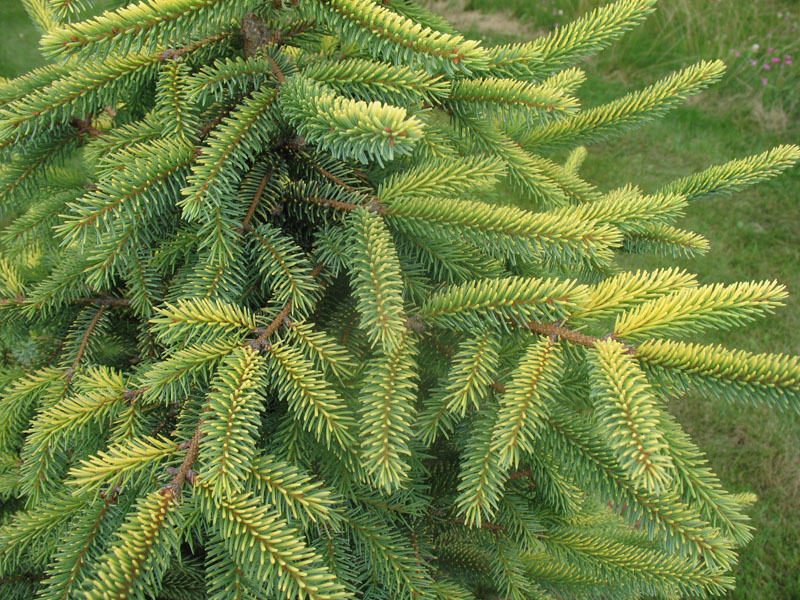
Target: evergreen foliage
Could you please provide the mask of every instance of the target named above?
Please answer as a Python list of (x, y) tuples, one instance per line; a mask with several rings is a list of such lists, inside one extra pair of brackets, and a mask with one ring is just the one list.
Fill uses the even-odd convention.
[[(574, 93), (586, 77), (576, 64), (645, 19), (655, 0), (618, 0), (532, 43), (492, 46), (464, 38), (438, 16), (409, 0), (141, 0), (81, 21), (91, 1), (25, 0), (53, 64), (0, 85), (0, 305), (4, 362), (0, 374), (0, 596), (5, 599), (442, 599), (669, 598), (720, 595), (732, 587), (737, 550), (752, 537), (745, 511), (754, 498), (725, 492), (698, 449), (666, 409), (669, 398), (689, 391), (797, 411), (800, 406), (800, 363), (796, 357), (745, 352), (680, 340), (709, 330), (745, 325), (779, 306), (787, 293), (776, 281), (699, 285), (694, 276), (676, 268), (621, 273), (614, 260), (619, 252), (649, 252), (670, 256), (702, 254), (709, 246), (701, 236), (674, 226), (692, 201), (768, 179), (793, 166), (800, 150), (791, 145), (709, 168), (648, 194), (631, 185), (604, 192), (578, 175), (588, 143), (609, 138), (656, 118), (720, 78), (722, 62), (703, 62), (602, 106), (582, 109)], [(517, 189), (525, 208), (486, 201), (497, 185)]]

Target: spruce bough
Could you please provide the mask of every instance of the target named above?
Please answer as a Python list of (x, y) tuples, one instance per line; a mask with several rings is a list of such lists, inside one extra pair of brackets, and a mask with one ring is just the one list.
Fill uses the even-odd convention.
[[(604, 192), (579, 176), (585, 144), (610, 138), (657, 117), (720, 78), (721, 62), (702, 62), (603, 106), (582, 110), (575, 95), (585, 76), (575, 65), (636, 25), (654, 9), (654, 0), (618, 0), (534, 42), (493, 46), (464, 38), (442, 19), (408, 0), (148, 0), (80, 21), (86, 2), (25, 0), (52, 64), (0, 84), (1, 295), (3, 366), (0, 376), (0, 594), (3, 598), (82, 599), (505, 599), (701, 597), (730, 590), (737, 549), (752, 537), (745, 510), (755, 497), (724, 491), (702, 454), (666, 409), (666, 399), (687, 391), (796, 410), (800, 404), (800, 362), (794, 357), (731, 350), (685, 340), (709, 330), (744, 325), (779, 306), (787, 294), (777, 282), (699, 285), (694, 276), (678, 268), (621, 273), (614, 260), (620, 251), (675, 257), (706, 252), (706, 239), (674, 226), (690, 202), (774, 177), (800, 158), (792, 145), (706, 169), (648, 194), (631, 185)], [(519, 207), (486, 201), (503, 184), (515, 189)]]

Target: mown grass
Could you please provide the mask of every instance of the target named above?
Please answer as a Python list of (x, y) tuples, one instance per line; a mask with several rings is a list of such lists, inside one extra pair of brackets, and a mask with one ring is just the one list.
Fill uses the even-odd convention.
[(0, 77), (12, 77), (17, 76), (35, 67), (43, 65), (44, 61), (38, 50), (39, 33), (31, 22), (21, 3), (16, 0), (0, 0), (1, 5), (0, 12), (0, 24), (2, 24), (2, 36), (0, 36)]
[[(791, 12), (796, 2), (711, 0), (669, 0), (646, 24), (585, 65), (591, 75), (581, 94), (587, 107), (617, 97), (672, 70), (702, 58), (724, 58), (731, 68), (722, 83), (696, 101), (639, 130), (610, 142), (592, 146), (581, 174), (606, 189), (633, 182), (650, 191), (672, 179), (730, 159), (762, 151), (778, 144), (800, 141), (800, 96), (797, 92), (800, 65), (785, 64), (785, 57), (800, 49), (796, 28), (798, 17)], [(689, 397), (672, 402), (672, 410), (703, 449), (728, 490), (754, 491), (761, 499), (752, 511), (755, 539), (741, 552), (737, 589), (729, 597), (746, 600), (800, 599), (800, 417), (764, 407), (739, 406), (701, 397)], [(776, 180), (730, 196), (702, 200), (691, 206), (682, 226), (707, 236), (712, 250), (703, 258), (678, 261), (707, 283), (776, 278), (786, 284), (792, 294), (785, 308), (752, 326), (706, 336), (702, 339), (749, 350), (800, 353), (800, 171), (796, 169)], [(502, 10), (526, 22), (529, 32), (544, 31), (602, 3), (595, 0), (475, 0), (453, 4), (460, 9)], [(35, 47), (38, 35), (15, 0), (1, 0), (4, 37), (0, 38), (0, 76), (15, 76), (43, 62)], [(671, 264), (667, 259), (622, 257), (631, 268)], [(496, 14), (488, 23), (494, 35), (503, 34), (503, 17)], [(780, 54), (783, 66), (762, 68)], [(507, 21), (507, 31), (519, 36), (520, 27)], [(459, 13), (450, 9), (446, 15), (458, 25)]]

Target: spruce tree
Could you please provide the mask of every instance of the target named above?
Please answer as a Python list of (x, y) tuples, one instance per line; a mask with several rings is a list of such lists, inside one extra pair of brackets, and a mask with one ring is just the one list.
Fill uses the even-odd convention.
[[(41, 49), (52, 63), (0, 85), (2, 382), (0, 409), (0, 594), (4, 599), (522, 599), (693, 597), (721, 594), (732, 587), (737, 550), (752, 537), (746, 511), (754, 496), (728, 493), (665, 404), (686, 392), (793, 410), (800, 406), (800, 362), (794, 357), (733, 350), (690, 341), (707, 330), (742, 326), (780, 305), (787, 292), (775, 281), (703, 285), (679, 267), (625, 273), (615, 264), (619, 252), (690, 256), (707, 251), (705, 238), (674, 226), (691, 202), (776, 176), (800, 157), (792, 145), (706, 169), (648, 194), (632, 184), (604, 192), (578, 175), (587, 143), (608, 139), (659, 116), (721, 78), (722, 62), (702, 62), (607, 104), (583, 110), (575, 96), (586, 75), (576, 65), (645, 19), (655, 0), (619, 0), (532, 42), (494, 45), (464, 38), (441, 17), (408, 0), (120, 0), (100, 17), (84, 18), (90, 0), (22, 0), (42, 30)], [(489, 201), (499, 189), (520, 199), (517, 205)]]

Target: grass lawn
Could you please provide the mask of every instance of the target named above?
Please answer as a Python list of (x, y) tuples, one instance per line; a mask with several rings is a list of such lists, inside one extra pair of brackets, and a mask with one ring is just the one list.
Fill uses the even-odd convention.
[(0, 36), (0, 77), (11, 77), (19, 75), (34, 67), (43, 65), (44, 61), (37, 49), (39, 33), (32, 24), (21, 3), (17, 0), (0, 0), (2, 4), (0, 11), (2, 30), (2, 36)]
[[(800, 140), (800, 66), (792, 65), (792, 52), (800, 49), (795, 2), (728, 0), (663, 0), (660, 12), (639, 30), (585, 66), (590, 75), (581, 97), (589, 107), (641, 86), (674, 69), (702, 58), (722, 58), (730, 63), (729, 75), (716, 89), (654, 123), (614, 141), (592, 146), (581, 174), (606, 190), (632, 181), (648, 192), (675, 178), (724, 161)], [(800, 416), (761, 407), (737, 406), (697, 396), (674, 400), (672, 410), (703, 449), (728, 490), (756, 492), (761, 500), (752, 511), (756, 538), (742, 551), (734, 599), (800, 599)], [(681, 265), (698, 274), (702, 282), (729, 282), (758, 279), (778, 279), (788, 286), (791, 296), (785, 309), (747, 328), (705, 336), (701, 339), (747, 350), (800, 353), (800, 171), (796, 168), (778, 179), (734, 195), (702, 200), (692, 206), (682, 226), (708, 237), (712, 251), (700, 259), (681, 261)], [(532, 36), (603, 3), (591, 0), (440, 0), (435, 6), (469, 34), (509, 40)], [(1, 0), (3, 36), (0, 40), (0, 76), (11, 77), (43, 62), (35, 49), (37, 35), (17, 0)], [(670, 264), (668, 259), (622, 257), (631, 268)]]

